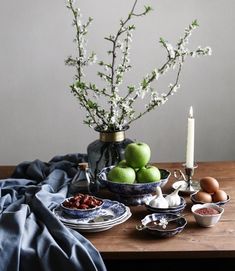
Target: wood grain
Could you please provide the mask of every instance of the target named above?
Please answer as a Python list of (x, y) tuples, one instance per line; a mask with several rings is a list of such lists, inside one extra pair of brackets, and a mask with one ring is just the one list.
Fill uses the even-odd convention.
[[(184, 212), (187, 216), (187, 224), (184, 231), (172, 238), (166, 239), (159, 239), (144, 232), (138, 232), (135, 228), (136, 224), (139, 224), (141, 219), (149, 213), (144, 206), (139, 206), (131, 207), (132, 215), (130, 219), (124, 223), (116, 226), (109, 230), (103, 232), (93, 233), (83, 233), (84, 236), (89, 239), (100, 252), (102, 256), (105, 260), (128, 260), (151, 259), (174, 259), (178, 258), (182, 259), (211, 258), (222, 259), (235, 258), (235, 161), (228, 161), (224, 162), (202, 162), (198, 163), (198, 167), (195, 171), (194, 179), (199, 179), (205, 176), (213, 176), (219, 181), (221, 189), (225, 190), (229, 194), (231, 199), (224, 207), (225, 211), (219, 223), (215, 226), (211, 228), (202, 228), (196, 224), (190, 210), (192, 205), (189, 197), (185, 197), (187, 204), (186, 208)], [(182, 169), (182, 163), (157, 163), (156, 166), (162, 168), (172, 171), (176, 168)], [(0, 179), (8, 177), (14, 169), (14, 166), (0, 166)], [(170, 180), (164, 188), (164, 192), (170, 192), (174, 179), (171, 174)], [(113, 197), (108, 194), (104, 194), (108, 197)]]

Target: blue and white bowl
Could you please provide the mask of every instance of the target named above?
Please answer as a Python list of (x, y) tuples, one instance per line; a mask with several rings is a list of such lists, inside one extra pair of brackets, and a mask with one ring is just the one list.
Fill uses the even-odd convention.
[(161, 173), (161, 179), (159, 182), (141, 183), (137, 183), (129, 184), (113, 182), (108, 180), (108, 172), (115, 166), (111, 166), (103, 169), (101, 171), (98, 175), (98, 179), (100, 183), (106, 187), (110, 192), (114, 193), (117, 199), (127, 205), (141, 205), (148, 201), (152, 196), (151, 192), (152, 193), (156, 191), (156, 187), (159, 186), (163, 187), (168, 181), (169, 178), (171, 174), (168, 170), (163, 169), (159, 169)]
[[(198, 191), (190, 195), (190, 197), (191, 201), (195, 204), (204, 204), (208, 202), (205, 202), (196, 200), (196, 195)], [(213, 202), (211, 202), (219, 206), (225, 205), (226, 203), (230, 201), (230, 197), (231, 196), (227, 195), (227, 199), (223, 201)]]
[(68, 197), (70, 198), (66, 198), (60, 205), (63, 211), (64, 212), (69, 215), (73, 217), (82, 218), (86, 218), (91, 216), (98, 212), (101, 208), (104, 203), (105, 202), (101, 199), (98, 199), (102, 201), (102, 203), (98, 206), (94, 206), (96, 207), (86, 209), (70, 208), (64, 206), (63, 203), (73, 197)]
[[(137, 226), (137, 229), (145, 231), (160, 238), (167, 238), (172, 237), (181, 232), (182, 232), (185, 227), (187, 223), (186, 219), (175, 214), (170, 213), (164, 214), (158, 213), (155, 213), (145, 216), (145, 218), (141, 220), (141, 226)], [(166, 229), (161, 226), (155, 226), (154, 223), (155, 223), (159, 224), (161, 219), (164, 219), (168, 221), (169, 221), (167, 226), (166, 224)], [(174, 223), (171, 225), (169, 224)], [(150, 225), (153, 224), (153, 226)], [(174, 220), (172, 221), (169, 220)]]
[[(180, 203), (178, 206), (166, 208), (156, 208), (149, 205), (149, 203), (150, 201), (145, 203), (145, 205), (146, 209), (152, 212), (157, 213), (167, 213), (178, 214), (182, 212), (185, 208), (186, 206), (186, 202), (184, 198), (182, 197), (180, 197), (181, 202)], [(167, 194), (163, 194), (164, 198)]]

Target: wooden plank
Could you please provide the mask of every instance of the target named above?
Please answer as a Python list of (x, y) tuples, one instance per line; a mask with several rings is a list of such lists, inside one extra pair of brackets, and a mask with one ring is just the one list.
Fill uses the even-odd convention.
[(10, 177), (13, 172), (15, 168), (15, 166), (11, 165), (7, 165), (5, 166), (0, 166), (0, 180), (3, 179)]

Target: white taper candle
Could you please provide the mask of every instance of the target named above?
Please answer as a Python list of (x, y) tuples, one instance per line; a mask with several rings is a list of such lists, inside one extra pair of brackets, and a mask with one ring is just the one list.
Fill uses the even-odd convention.
[(193, 116), (193, 109), (191, 105), (189, 112), (188, 122), (187, 133), (187, 138), (186, 155), (186, 167), (189, 168), (193, 168), (194, 164), (194, 136), (195, 124), (195, 120)]

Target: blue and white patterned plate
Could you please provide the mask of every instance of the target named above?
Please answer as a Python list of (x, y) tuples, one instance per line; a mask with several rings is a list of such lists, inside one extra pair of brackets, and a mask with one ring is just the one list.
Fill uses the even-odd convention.
[(87, 228), (95, 227), (100, 226), (106, 226), (111, 224), (111, 225), (122, 219), (130, 210), (128, 207), (121, 203), (117, 201), (113, 201), (108, 199), (104, 199), (104, 203), (100, 209), (89, 217), (85, 218), (79, 218), (71, 216), (65, 213), (60, 206), (57, 206), (54, 210), (53, 208), (53, 213), (64, 223), (77, 226), (78, 225), (82, 227), (83, 226)]
[(131, 214), (130, 210), (128, 210), (124, 217), (123, 217), (115, 222), (111, 224), (106, 225), (92, 226), (86, 225), (88, 226), (76, 225), (64, 223), (63, 224), (68, 227), (79, 231), (82, 232), (99, 232), (104, 231), (110, 229), (115, 226), (120, 224), (123, 223), (130, 218), (132, 214)]

